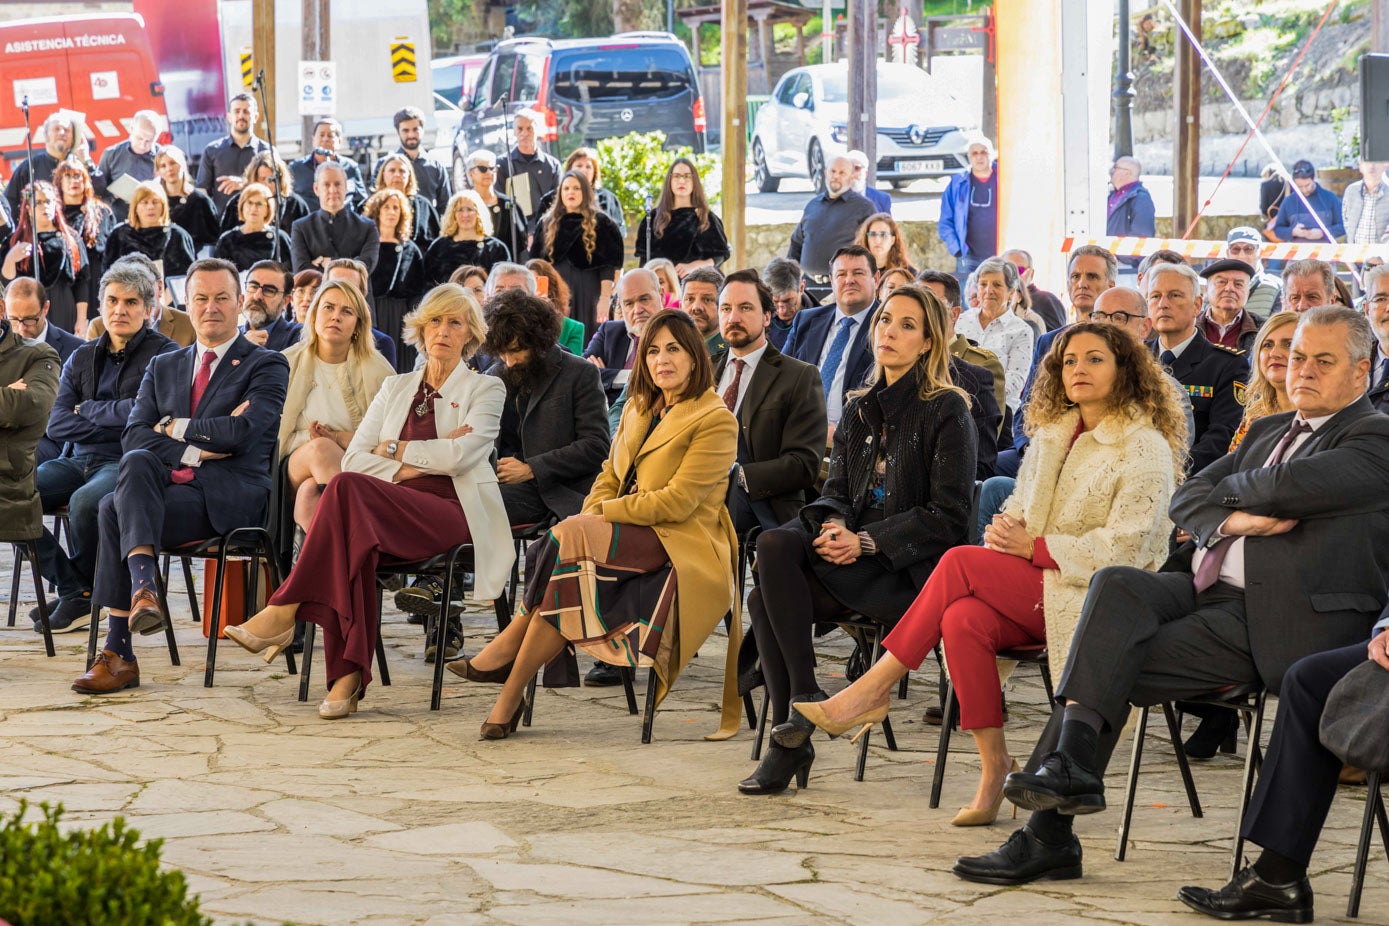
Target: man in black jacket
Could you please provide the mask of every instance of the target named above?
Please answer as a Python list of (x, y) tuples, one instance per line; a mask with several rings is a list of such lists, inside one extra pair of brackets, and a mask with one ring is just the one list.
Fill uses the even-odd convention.
[(1383, 412), (1389, 412), (1389, 265), (1381, 265), (1366, 272), (1363, 284), (1365, 292), (1365, 305), (1366, 313), (1375, 331), (1376, 345), (1372, 360), (1368, 396), (1377, 409)]
[(321, 208), (296, 222), (291, 228), (293, 270), (296, 274), (305, 269), (324, 269), (327, 263), (337, 258), (353, 258), (362, 262), (369, 273), (375, 266), (379, 251), (379, 236), (375, 223), (346, 207), (348, 177), (342, 165), (335, 161), (324, 161), (315, 171), (313, 188), (319, 197)]
[[(39, 543), (41, 573), (58, 587), (59, 601), (49, 619), (53, 633), (64, 633), (88, 627), (90, 616), (90, 598), (96, 562), (99, 504), (115, 487), (121, 453), (121, 436), (148, 363), (154, 356), (177, 349), (175, 342), (145, 325), (157, 298), (156, 280), (138, 266), (118, 263), (101, 280), (101, 315), (106, 330), (95, 340), (83, 343), (64, 365), (48, 427), (49, 438), (72, 444), (73, 454), (40, 464), (37, 474), (38, 489), (46, 515), (67, 505), (71, 555), (65, 554), (46, 527)], [(37, 626), (37, 609), (30, 613)]]

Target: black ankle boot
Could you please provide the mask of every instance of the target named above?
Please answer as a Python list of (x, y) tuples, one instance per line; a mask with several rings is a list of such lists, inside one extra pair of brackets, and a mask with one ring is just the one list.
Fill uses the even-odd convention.
[(797, 779), (797, 787), (803, 789), (807, 786), (810, 769), (815, 757), (813, 745), (806, 741), (800, 748), (787, 749), (774, 743), (770, 744), (752, 776), (737, 783), (740, 793), (752, 795), (780, 793), (787, 790), (793, 777)]
[(1219, 751), (1229, 753), (1235, 753), (1237, 735), (1239, 727), (1239, 715), (1234, 709), (1218, 708), (1203, 715), (1201, 722), (1193, 734), (1185, 741), (1184, 748), (1188, 758), (1203, 759), (1210, 759)]
[[(774, 726), (769, 736), (773, 743), (787, 749), (797, 749), (806, 743), (816, 729), (813, 723), (796, 711), (791, 710), (787, 722)], [(788, 703), (824, 702), (830, 697), (822, 690), (817, 690), (807, 694), (793, 695)]]

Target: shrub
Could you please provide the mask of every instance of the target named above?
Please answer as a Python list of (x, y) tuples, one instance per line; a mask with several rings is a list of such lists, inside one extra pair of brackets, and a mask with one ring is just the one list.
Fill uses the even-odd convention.
[(0, 919), (17, 926), (208, 926), (213, 922), (200, 913), (197, 897), (189, 897), (183, 873), (159, 869), (162, 840), (154, 839), (141, 846), (139, 832), (129, 828), (121, 817), (94, 830), (73, 829), (65, 833), (57, 826), (64, 808), (41, 804), (45, 819), (28, 825), (22, 822), (28, 803), (22, 800), (18, 810), (0, 825)]
[(659, 198), (665, 177), (672, 163), (679, 157), (689, 157), (698, 168), (705, 193), (711, 205), (716, 203), (720, 195), (720, 176), (717, 158), (709, 154), (694, 155), (689, 147), (666, 149), (666, 135), (658, 130), (647, 133), (631, 133), (623, 137), (601, 140), (597, 146), (602, 165), (603, 185), (617, 196), (631, 228), (635, 229), (645, 211), (645, 198), (649, 193), (653, 205)]

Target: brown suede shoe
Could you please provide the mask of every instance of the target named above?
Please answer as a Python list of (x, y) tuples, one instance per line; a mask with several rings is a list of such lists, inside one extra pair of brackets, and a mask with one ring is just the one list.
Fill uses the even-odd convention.
[(127, 661), (111, 650), (103, 650), (96, 658), (90, 669), (73, 683), (72, 690), (85, 694), (103, 694), (116, 692), (128, 688), (137, 688), (140, 683), (138, 662), (134, 659)]
[(148, 590), (141, 590), (132, 597), (129, 624), (130, 633), (149, 635), (163, 631), (166, 619), (156, 595)]

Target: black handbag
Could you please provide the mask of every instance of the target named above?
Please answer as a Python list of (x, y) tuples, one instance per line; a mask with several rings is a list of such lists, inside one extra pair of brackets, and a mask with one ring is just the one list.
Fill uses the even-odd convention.
[(1349, 766), (1369, 772), (1389, 772), (1389, 671), (1368, 659), (1344, 676), (1332, 689), (1321, 717), (1319, 735), (1322, 744)]

